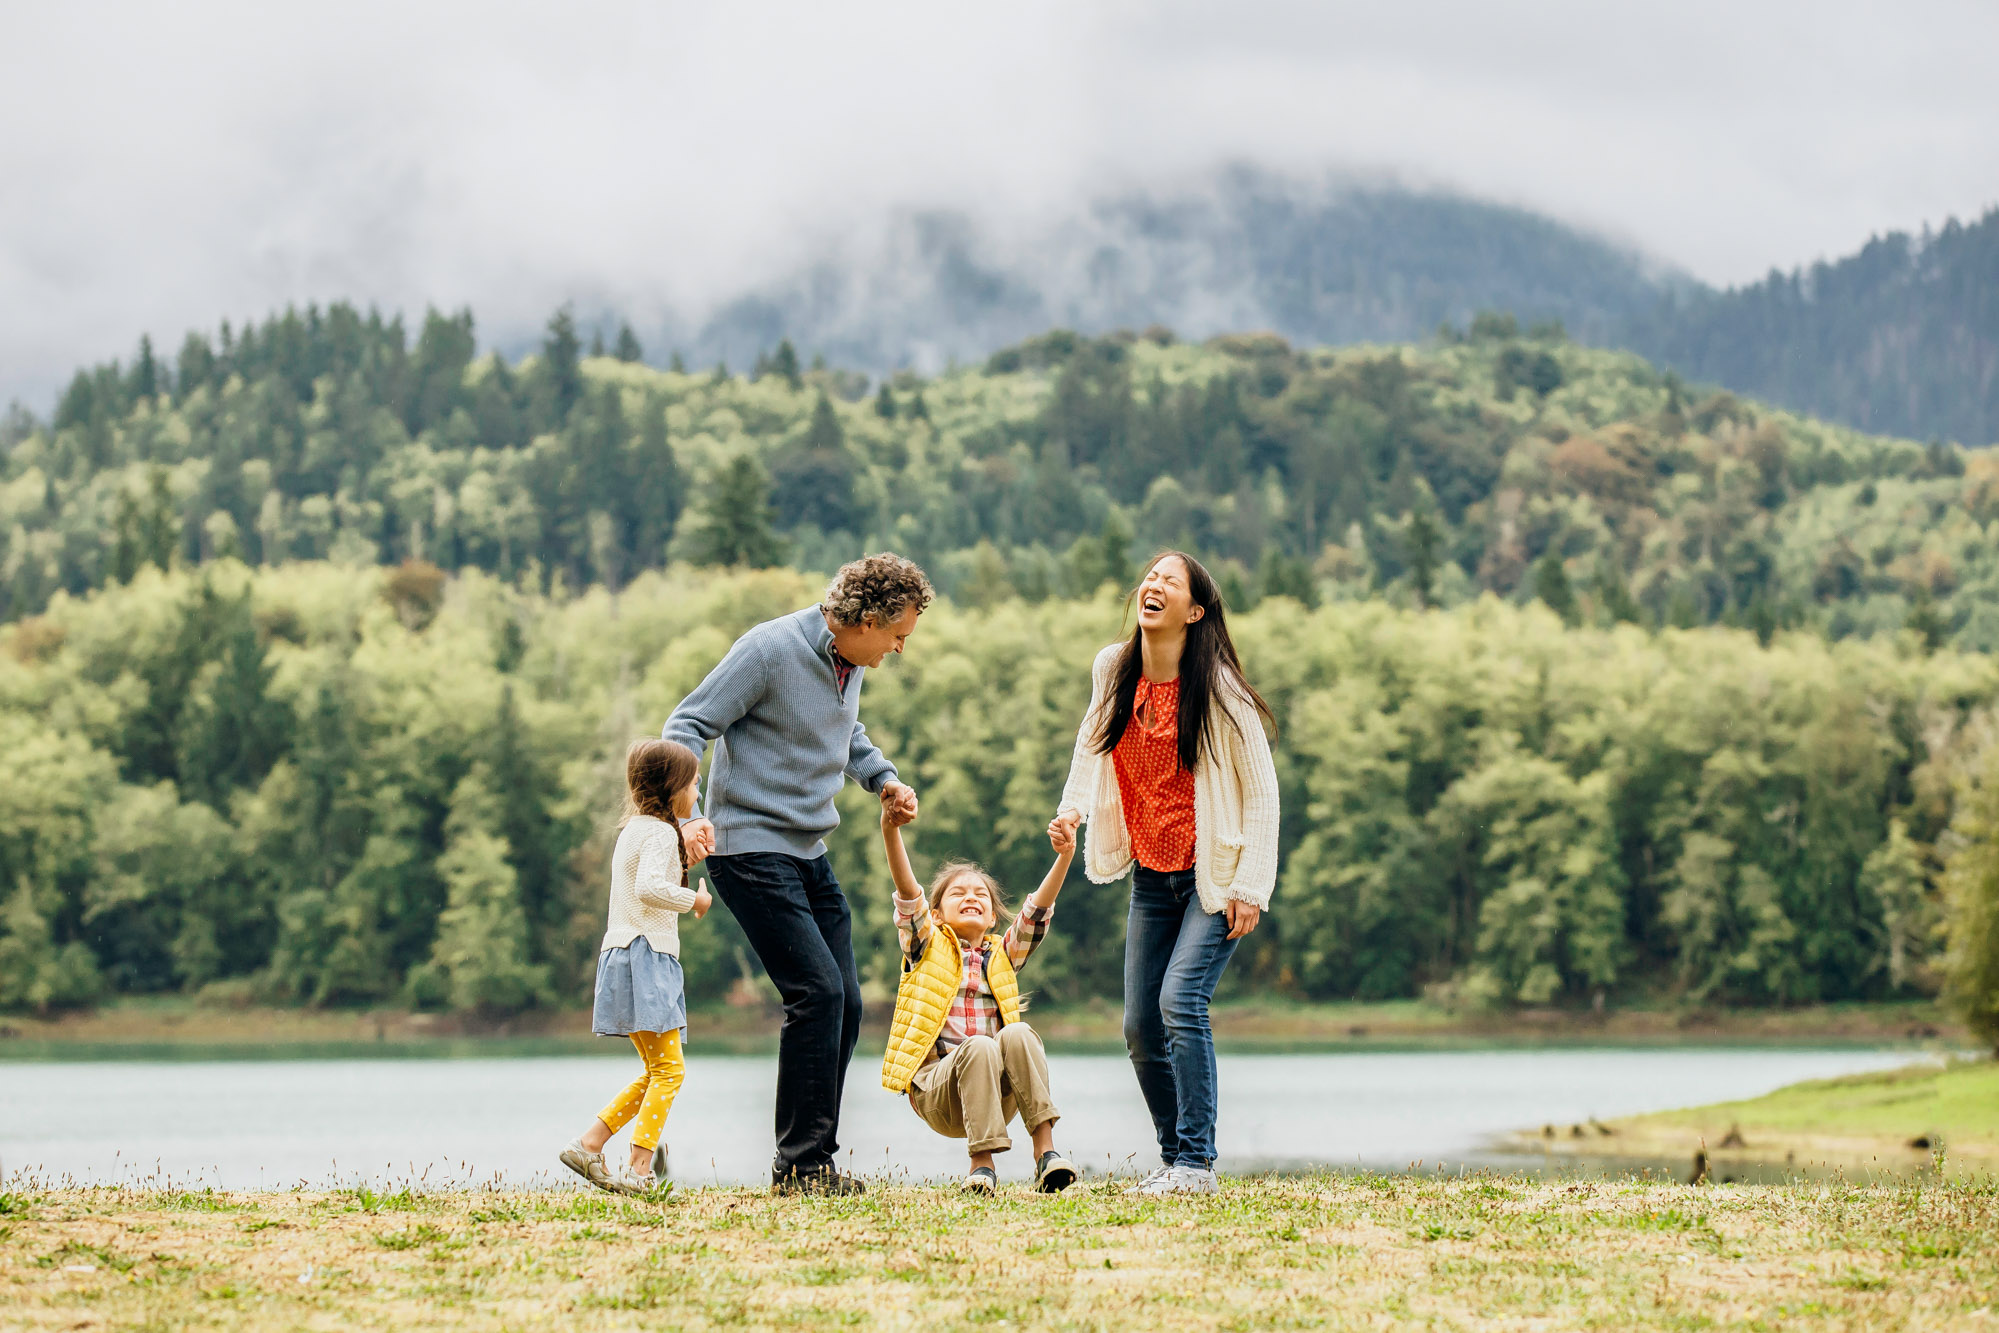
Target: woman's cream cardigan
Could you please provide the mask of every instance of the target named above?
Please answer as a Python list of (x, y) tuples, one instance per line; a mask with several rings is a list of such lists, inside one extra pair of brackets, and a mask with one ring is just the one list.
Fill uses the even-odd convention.
[[(1232, 898), (1267, 909), (1275, 886), (1279, 822), (1277, 779), (1261, 716), (1247, 697), (1224, 682), (1215, 703), (1226, 715), (1211, 718), (1211, 747), (1204, 747), (1194, 770), (1196, 833), (1195, 869), (1197, 890), (1204, 912), (1219, 913)], [(1079, 730), (1058, 816), (1078, 812), (1086, 822), (1084, 867), (1089, 880), (1107, 884), (1124, 876), (1134, 863), (1113, 758), (1096, 752), (1097, 718), (1108, 708), (1123, 644), (1113, 644), (1100, 652), (1094, 662), (1092, 699)]]

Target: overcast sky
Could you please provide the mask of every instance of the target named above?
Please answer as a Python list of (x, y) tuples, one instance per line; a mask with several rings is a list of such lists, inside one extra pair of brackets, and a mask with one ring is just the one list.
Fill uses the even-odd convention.
[(128, 354), (142, 329), (170, 347), (185, 330), (307, 299), (349, 298), (404, 309), (472, 303), (488, 338), (528, 329), (564, 298), (647, 313), (699, 307), (898, 207), (961, 206), (1003, 228), (1045, 217), (1102, 190), (1189, 180), (1221, 159), (1246, 159), (1305, 176), (1358, 168), (1528, 206), (1599, 231), (1720, 284), (1852, 250), (1873, 232), (1974, 215), (1999, 201), (1999, 5), (1985, 0), (1618, 3), (1614, 0), (1168, 3), (678, 4), (56, 4), (0, 0), (0, 401), (19, 394), (39, 411), (77, 363)]

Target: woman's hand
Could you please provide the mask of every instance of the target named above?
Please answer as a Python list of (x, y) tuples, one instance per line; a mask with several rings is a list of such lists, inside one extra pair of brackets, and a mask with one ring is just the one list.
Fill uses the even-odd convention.
[(696, 891), (692, 914), (697, 920), (704, 917), (712, 905), (712, 897), (705, 886)]
[(1064, 850), (1073, 851), (1076, 843), (1076, 833), (1081, 821), (1081, 813), (1073, 810), (1058, 814), (1048, 825), (1048, 834), (1052, 846), (1058, 853)]
[(1256, 904), (1232, 898), (1226, 904), (1226, 912), (1230, 929), (1226, 938), (1231, 941), (1240, 939), (1253, 931), (1260, 920), (1261, 910)]

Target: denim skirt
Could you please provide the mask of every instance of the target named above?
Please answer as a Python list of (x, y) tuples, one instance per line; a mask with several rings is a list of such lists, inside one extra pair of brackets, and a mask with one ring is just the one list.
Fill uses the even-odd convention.
[(677, 957), (654, 951), (642, 934), (627, 946), (602, 950), (597, 965), (592, 1031), (597, 1035), (623, 1037), (635, 1032), (683, 1031), (687, 1028), (683, 970)]

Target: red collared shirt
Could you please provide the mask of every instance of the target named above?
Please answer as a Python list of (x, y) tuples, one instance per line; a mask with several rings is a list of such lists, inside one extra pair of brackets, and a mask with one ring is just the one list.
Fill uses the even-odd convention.
[(1150, 870), (1169, 873), (1192, 869), (1195, 861), (1196, 831), (1193, 773), (1179, 766), (1179, 678), (1157, 683), (1138, 679), (1131, 719), (1113, 751), (1122, 809), (1136, 860)]

